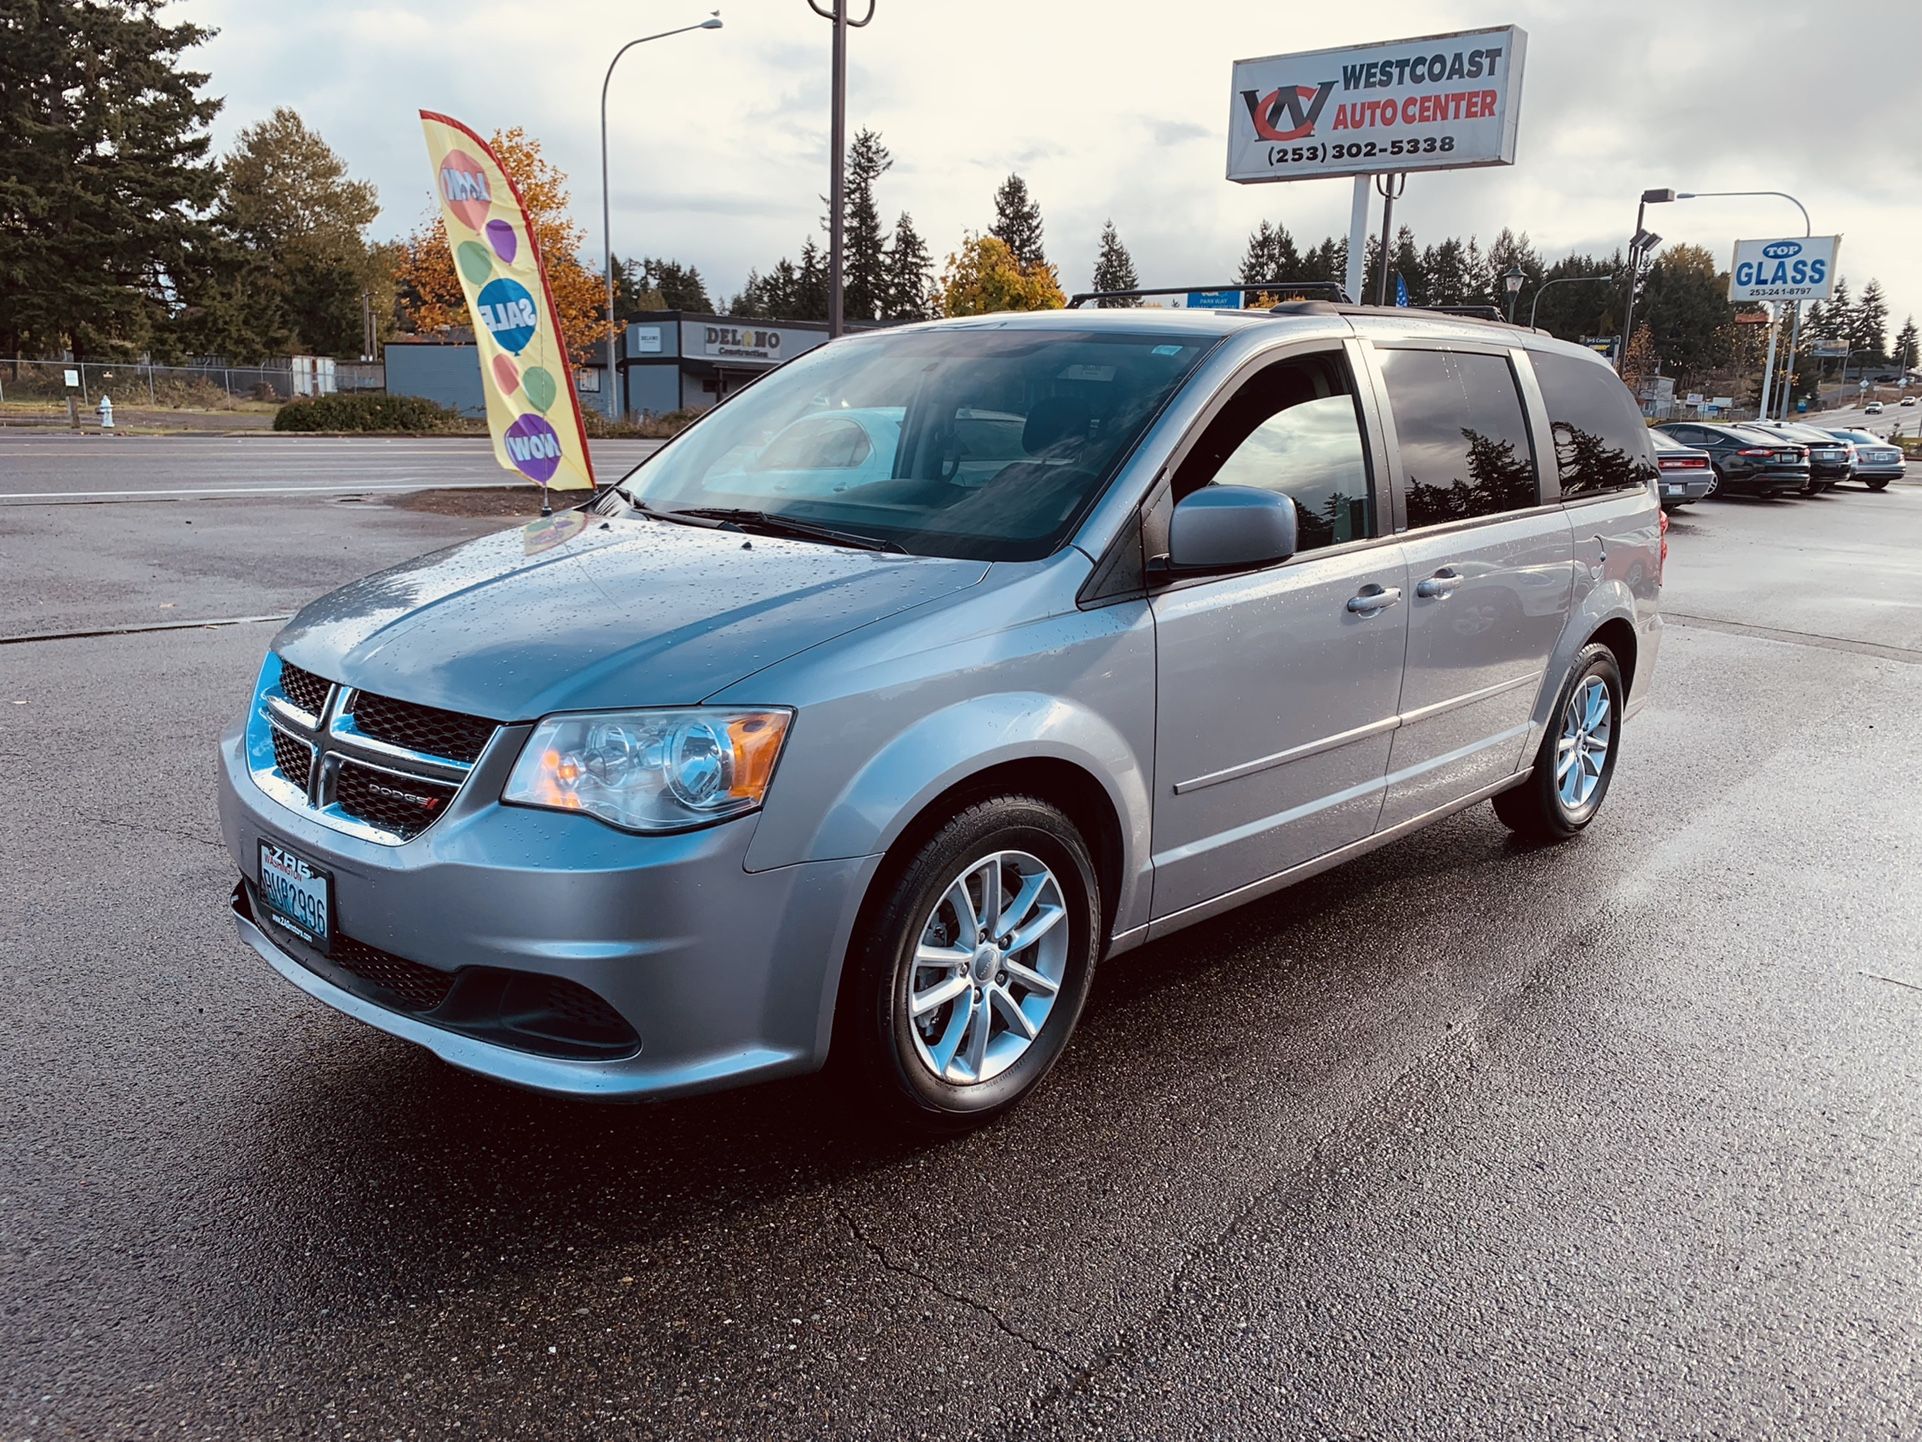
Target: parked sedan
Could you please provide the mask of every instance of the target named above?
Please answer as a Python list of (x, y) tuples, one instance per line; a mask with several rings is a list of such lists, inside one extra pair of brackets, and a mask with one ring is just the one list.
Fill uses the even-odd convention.
[(1673, 439), (1708, 452), (1717, 483), (1714, 494), (1725, 497), (1734, 494), (1750, 494), (1770, 498), (1785, 492), (1804, 492), (1811, 484), (1811, 472), (1806, 447), (1745, 425), (1692, 422), (1666, 422), (1655, 428)]
[(1866, 431), (1849, 429), (1834, 429), (1829, 434), (1852, 443), (1856, 456), (1854, 478), (1864, 483), (1872, 491), (1883, 491), (1891, 481), (1903, 479), (1905, 475), (1905, 459), (1900, 448)]
[(1706, 498), (1716, 490), (1716, 477), (1708, 451), (1688, 445), (1657, 428), (1650, 433), (1660, 473), (1659, 487), (1660, 503), (1666, 511)]
[(1808, 448), (1811, 468), (1811, 483), (1807, 493), (1814, 494), (1834, 484), (1853, 479), (1855, 464), (1853, 446), (1814, 426), (1792, 421), (1751, 422), (1751, 427)]

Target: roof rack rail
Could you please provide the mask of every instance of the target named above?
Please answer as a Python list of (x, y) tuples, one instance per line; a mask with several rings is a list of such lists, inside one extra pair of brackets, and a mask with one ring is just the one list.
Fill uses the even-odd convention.
[(1184, 295), (1200, 292), (1239, 292), (1245, 295), (1269, 295), (1281, 302), (1313, 299), (1349, 304), (1346, 292), (1337, 281), (1270, 281), (1253, 283), (1233, 282), (1212, 285), (1078, 292), (1069, 299), (1068, 308), (1080, 308), (1084, 303), (1093, 301)]

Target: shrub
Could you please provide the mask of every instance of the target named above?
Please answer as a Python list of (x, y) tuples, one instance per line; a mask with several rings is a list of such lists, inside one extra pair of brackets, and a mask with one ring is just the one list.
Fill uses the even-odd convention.
[(459, 414), (424, 398), (371, 393), (326, 395), (292, 400), (277, 410), (272, 427), (276, 431), (309, 432), (427, 432), (470, 428)]

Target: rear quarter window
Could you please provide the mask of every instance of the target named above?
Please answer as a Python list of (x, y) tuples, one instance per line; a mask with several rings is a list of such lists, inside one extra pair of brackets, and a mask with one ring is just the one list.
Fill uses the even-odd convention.
[[(1562, 495), (1569, 498), (1644, 487), (1655, 472), (1648, 455), (1647, 426), (1625, 387), (1610, 369), (1587, 361), (1551, 353), (1535, 353), (1530, 358), (1547, 407)], [(1688, 434), (1678, 429), (1673, 433), (1680, 439)]]

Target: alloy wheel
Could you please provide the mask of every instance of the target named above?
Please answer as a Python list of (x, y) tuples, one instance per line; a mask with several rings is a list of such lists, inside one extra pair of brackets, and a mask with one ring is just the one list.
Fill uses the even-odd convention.
[(909, 1029), (919, 1061), (935, 1076), (950, 1084), (971, 1085), (994, 1078), (1021, 1058), (1040, 1034), (1061, 990), (1068, 954), (1067, 908), (1060, 883), (1045, 862), (1027, 852), (1007, 850), (973, 861), (945, 888), (922, 927), (907, 978)]
[(1606, 768), (1614, 730), (1612, 700), (1607, 686), (1601, 677), (1590, 675), (1570, 697), (1564, 709), (1556, 754), (1556, 789), (1562, 805), (1571, 814), (1579, 814), (1593, 798)]

